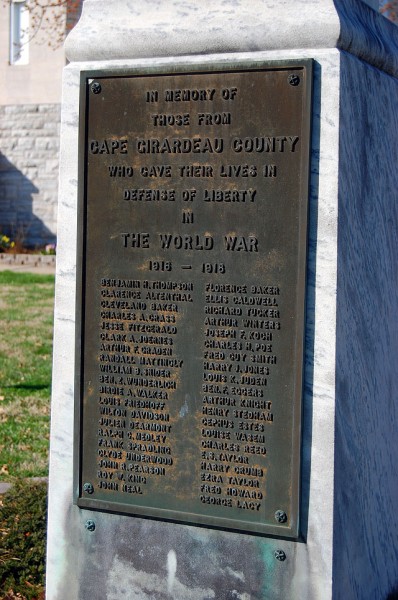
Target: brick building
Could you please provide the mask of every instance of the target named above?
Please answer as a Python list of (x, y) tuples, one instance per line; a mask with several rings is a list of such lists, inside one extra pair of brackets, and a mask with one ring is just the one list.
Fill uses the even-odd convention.
[(13, 0), (8, 3), (0, 3), (0, 232), (23, 242), (26, 246), (39, 247), (56, 240), (59, 135), (62, 69), (65, 64), (65, 56), (61, 41), (65, 30), (68, 18), (67, 9), (63, 4), (56, 13), (46, 15), (55, 18), (55, 23), (36, 28), (34, 15), (28, 9), (26, 0)]

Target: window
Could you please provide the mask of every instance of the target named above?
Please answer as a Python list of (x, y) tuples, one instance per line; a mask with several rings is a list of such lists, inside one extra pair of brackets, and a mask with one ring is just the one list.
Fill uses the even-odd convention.
[(10, 63), (14, 65), (26, 65), (29, 61), (29, 12), (26, 0), (13, 0), (10, 5), (11, 12), (10, 19)]

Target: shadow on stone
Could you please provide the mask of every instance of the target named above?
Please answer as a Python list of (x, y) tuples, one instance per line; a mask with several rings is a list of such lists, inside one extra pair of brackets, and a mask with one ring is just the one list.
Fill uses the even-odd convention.
[(0, 153), (0, 233), (7, 235), (13, 240), (21, 242), (24, 246), (33, 248), (51, 243), (55, 243), (56, 239), (55, 235), (49, 230), (40, 218), (35, 215), (34, 210), (34, 196), (39, 193), (39, 189), (12, 163), (8, 160), (4, 154)]

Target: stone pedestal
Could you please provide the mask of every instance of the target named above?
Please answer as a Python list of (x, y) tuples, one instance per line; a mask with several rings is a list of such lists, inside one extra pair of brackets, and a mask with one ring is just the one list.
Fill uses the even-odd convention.
[[(126, 1), (85, 0), (82, 19), (66, 41), (70, 64), (64, 69), (55, 326), (47, 582), (47, 600), (170, 600), (268, 600), (385, 599), (398, 583), (398, 519), (397, 434), (398, 310), (397, 117), (398, 29), (360, 0), (290, 0), (282, 3), (260, 0), (205, 0), (199, 4), (193, 0)], [(82, 509), (73, 504), (73, 433), (77, 208), (79, 83), (81, 70), (158, 67), (167, 69), (180, 64), (230, 64), (238, 61), (281, 60), (313, 58), (314, 62), (314, 96), (312, 125), (305, 379), (302, 449), (302, 491), (301, 538), (298, 542)], [(285, 552), (285, 562), (274, 558), (277, 550)], [(95, 532), (85, 528), (87, 520), (95, 521)]]

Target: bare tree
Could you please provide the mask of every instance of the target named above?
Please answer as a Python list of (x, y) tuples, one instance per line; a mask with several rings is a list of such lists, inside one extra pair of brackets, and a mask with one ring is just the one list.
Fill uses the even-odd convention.
[[(27, 0), (26, 6), (29, 12), (29, 31), (26, 37), (29, 41), (33, 39), (39, 43), (45, 44), (54, 49), (58, 48), (63, 42), (67, 34), (74, 26), (80, 17), (83, 0)], [(5, 5), (11, 5), (13, 0), (3, 0)]]

